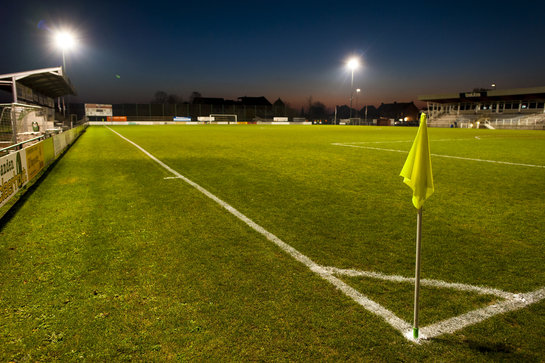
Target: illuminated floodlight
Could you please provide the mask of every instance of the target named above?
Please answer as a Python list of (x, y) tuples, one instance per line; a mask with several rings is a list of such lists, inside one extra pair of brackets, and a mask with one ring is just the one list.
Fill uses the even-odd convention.
[(347, 67), (352, 71), (353, 71), (358, 68), (359, 68), (360, 63), (358, 58), (354, 57), (352, 58), (350, 58), (347, 63)]
[(63, 68), (66, 70), (66, 66), (65, 53), (68, 50), (74, 49), (76, 45), (76, 39), (74, 34), (68, 31), (59, 31), (54, 34), (56, 46), (61, 49), (62, 53)]
[(58, 47), (63, 50), (66, 50), (74, 48), (76, 44), (75, 40), (75, 36), (71, 33), (66, 31), (60, 31), (55, 34), (55, 40)]
[(354, 72), (358, 67), (359, 69), (360, 61), (358, 57), (351, 57), (347, 62), (347, 67), (351, 72), (351, 82), (350, 103), (350, 118), (352, 118), (352, 109), (353, 91), (354, 85), (353, 87), (354, 79)]

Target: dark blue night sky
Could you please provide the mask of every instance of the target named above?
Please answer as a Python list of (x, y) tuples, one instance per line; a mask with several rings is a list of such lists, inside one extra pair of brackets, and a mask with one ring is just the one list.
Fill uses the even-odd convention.
[(186, 101), (193, 90), (205, 96), (235, 99), (240, 96), (266, 96), (272, 103), (279, 97), (296, 107), (306, 104), (309, 97), (332, 107), (336, 104), (348, 104), (350, 95), (350, 74), (344, 65), (350, 55), (359, 55), (364, 65), (355, 72), (354, 88), (361, 88), (358, 105), (414, 101), (422, 94), (450, 93), (488, 87), (494, 81), (498, 88), (545, 86), (545, 20), (545, 3), (538, 1), (515, 2), (497, 1), (418, 2), (402, 1), (367, 2), (363, 1), (289, 1), (260, 2), (200, 1), (155, 2), (53, 1), (12, 1), (3, 3), (0, 27), (3, 38), (0, 65), (0, 74), (62, 65), (61, 52), (53, 46), (49, 29), (70, 28), (79, 35), (79, 48), (67, 54), (67, 72), (78, 92), (78, 100), (84, 102), (149, 102), (157, 90), (179, 95)]

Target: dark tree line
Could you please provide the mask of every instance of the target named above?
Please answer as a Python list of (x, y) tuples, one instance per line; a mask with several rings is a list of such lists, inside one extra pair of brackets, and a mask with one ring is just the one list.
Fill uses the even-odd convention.
[[(285, 113), (291, 117), (304, 117), (309, 120), (326, 120), (331, 117), (331, 112), (328, 111), (324, 103), (317, 101), (313, 101), (312, 96), (307, 99), (308, 101), (306, 107), (302, 107), (299, 112), (291, 108), (289, 104), (285, 103)], [(183, 97), (173, 94), (169, 94), (159, 89), (154, 95), (150, 103), (155, 104), (177, 104), (184, 103)], [(202, 97), (201, 93), (194, 91), (189, 95), (188, 103), (192, 104), (195, 99)]]
[[(150, 103), (157, 104), (178, 104), (184, 102), (182, 97), (175, 94), (168, 94), (165, 92), (160, 90), (155, 93), (153, 98)], [(194, 90), (189, 97), (189, 103), (193, 103), (194, 98), (202, 97), (200, 93)]]

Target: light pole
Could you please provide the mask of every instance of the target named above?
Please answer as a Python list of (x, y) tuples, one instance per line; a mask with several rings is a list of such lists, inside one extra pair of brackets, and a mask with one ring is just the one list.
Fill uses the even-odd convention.
[[(66, 74), (66, 66), (65, 51), (73, 49), (75, 45), (75, 38), (73, 34), (67, 31), (59, 31), (55, 33), (55, 41), (57, 45), (62, 51), (62, 72), (64, 77)], [(63, 102), (63, 116), (65, 117), (66, 112), (66, 108), (64, 100), (64, 96), (62, 100)]]
[(350, 118), (352, 118), (352, 111), (353, 91), (354, 71), (356, 69), (359, 67), (359, 59), (355, 57), (353, 57), (349, 59), (347, 63), (347, 67), (351, 70), (351, 79), (350, 100)]
[(62, 53), (63, 71), (66, 72), (66, 68), (65, 51), (72, 49), (75, 45), (75, 40), (74, 36), (70, 32), (64, 31), (60, 31), (55, 34), (55, 41), (58, 47), (61, 49)]
[(357, 112), (358, 124), (360, 124), (361, 120), (359, 113), (359, 101), (358, 103), (359, 98), (358, 97), (361, 90), (359, 87), (357, 90), (356, 88), (356, 108)]

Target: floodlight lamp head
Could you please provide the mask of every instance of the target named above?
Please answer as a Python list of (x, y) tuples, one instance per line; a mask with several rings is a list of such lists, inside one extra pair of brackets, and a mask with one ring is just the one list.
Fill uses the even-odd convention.
[(69, 32), (65, 31), (60, 31), (55, 34), (55, 40), (58, 47), (63, 50), (66, 50), (74, 48), (75, 44), (75, 39), (73, 34)]
[(360, 64), (359, 63), (359, 59), (355, 57), (348, 59), (347, 66), (352, 71), (358, 68)]

